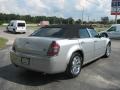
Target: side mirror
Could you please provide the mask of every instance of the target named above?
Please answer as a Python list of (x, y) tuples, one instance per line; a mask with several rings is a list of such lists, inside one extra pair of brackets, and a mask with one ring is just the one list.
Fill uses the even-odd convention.
[(109, 37), (107, 33), (100, 33), (100, 35), (99, 33), (100, 37), (102, 37), (109, 38)]
[(94, 37), (99, 38), (102, 36), (99, 34), (98, 34)]

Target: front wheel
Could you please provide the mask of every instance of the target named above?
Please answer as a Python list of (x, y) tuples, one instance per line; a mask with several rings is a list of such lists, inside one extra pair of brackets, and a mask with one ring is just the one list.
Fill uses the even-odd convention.
[(14, 29), (13, 28), (13, 33), (16, 34), (16, 30)]
[(9, 32), (8, 26), (6, 29), (7, 32)]
[(104, 57), (109, 57), (111, 53), (111, 45), (109, 43), (106, 48), (106, 51)]
[(83, 59), (81, 55), (78, 53), (74, 53), (71, 58), (66, 71), (67, 76), (71, 78), (77, 77), (80, 73), (82, 65), (82, 59)]

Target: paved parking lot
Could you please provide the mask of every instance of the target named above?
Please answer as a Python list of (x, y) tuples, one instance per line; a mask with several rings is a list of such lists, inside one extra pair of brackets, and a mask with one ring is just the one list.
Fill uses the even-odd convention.
[(6, 44), (11, 45), (12, 44), (15, 39), (15, 38), (24, 37), (25, 37), (31, 34), (33, 31), (38, 29), (40, 27), (27, 27), (27, 31), (26, 34), (21, 34), (19, 33), (15, 34), (11, 32), (6, 32), (6, 27), (0, 27), (0, 37), (3, 37), (9, 40), (10, 41)]
[[(46, 75), (36, 72), (32, 72), (25, 70), (21, 68), (17, 68), (12, 65), (10, 61), (9, 54), (9, 52), (11, 48), (11, 46), (9, 46), (1, 50), (0, 51), (0, 90), (120, 90), (120, 40), (112, 40), (112, 53), (110, 57), (108, 58), (103, 58), (99, 59), (94, 62), (90, 63), (90, 64), (83, 67), (81, 73), (77, 78), (73, 79), (69, 79), (62, 74), (48, 75), (47, 73)], [(17, 37), (26, 36), (33, 32), (31, 31), (29, 31), (26, 35), (20, 34), (16, 34), (16, 35), (9, 33), (3, 32), (3, 30), (0, 30), (0, 36), (2, 36), (6, 37), (12, 41), (13, 40)]]

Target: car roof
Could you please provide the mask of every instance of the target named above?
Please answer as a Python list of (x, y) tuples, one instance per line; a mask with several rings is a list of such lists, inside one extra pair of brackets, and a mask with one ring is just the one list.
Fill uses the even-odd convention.
[(11, 20), (11, 22), (26, 22), (23, 20)]
[(65, 28), (78, 29), (82, 28), (95, 29), (90, 25), (85, 25), (73, 24), (74, 25), (70, 24), (66, 24), (68, 25), (50, 25), (42, 27), (44, 28)]
[(93, 27), (89, 25), (90, 26), (86, 25), (81, 25), (77, 24), (71, 25), (73, 24), (69, 25), (71, 24), (67, 25), (69, 24), (65, 25), (50, 25), (42, 27), (43, 28), (63, 28), (64, 30), (64, 37), (67, 38), (75, 38), (79, 37), (79, 30), (82, 29), (95, 29)]

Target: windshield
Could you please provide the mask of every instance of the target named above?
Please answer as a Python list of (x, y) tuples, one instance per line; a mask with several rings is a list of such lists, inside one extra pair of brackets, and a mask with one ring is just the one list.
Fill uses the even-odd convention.
[(63, 38), (64, 34), (64, 31), (66, 31), (61, 28), (42, 28), (38, 30), (31, 34), (31, 36), (42, 37), (50, 37)]

